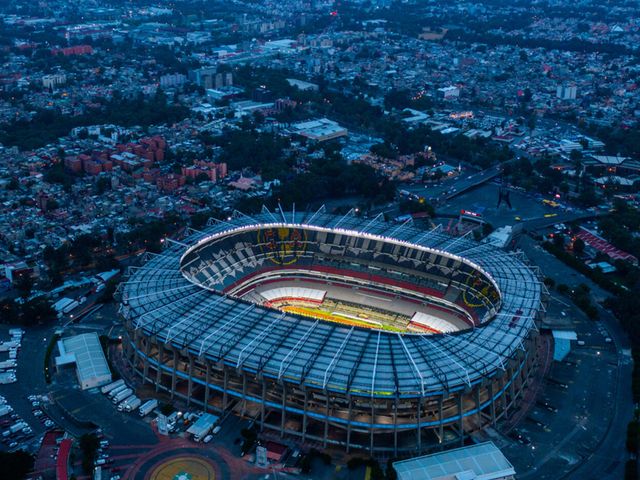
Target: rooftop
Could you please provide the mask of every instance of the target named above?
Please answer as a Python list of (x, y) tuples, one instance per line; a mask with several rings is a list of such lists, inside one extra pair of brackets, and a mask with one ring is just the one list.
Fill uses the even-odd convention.
[(509, 478), (515, 474), (515, 470), (508, 460), (491, 441), (479, 444), (393, 463), (399, 480), (429, 480), (433, 479), (448, 480), (487, 480)]
[(75, 362), (79, 380), (82, 386), (94, 379), (109, 376), (109, 380), (111, 373), (97, 334), (95, 332), (82, 334), (62, 339), (58, 343), (58, 347), (60, 351), (60, 356), (56, 357), (56, 366), (60, 366)]

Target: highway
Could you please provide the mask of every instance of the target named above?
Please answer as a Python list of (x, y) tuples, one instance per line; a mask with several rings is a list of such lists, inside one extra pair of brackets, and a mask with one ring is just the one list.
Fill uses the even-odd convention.
[(590, 220), (605, 214), (601, 213), (596, 213), (581, 211), (559, 211), (554, 217), (540, 217), (522, 220), (523, 229), (526, 231), (534, 231), (546, 228), (554, 224), (565, 223), (581, 220)]
[(406, 184), (400, 186), (399, 191), (406, 191), (421, 198), (429, 200), (436, 204), (442, 203), (485, 183), (500, 175), (502, 166), (498, 165), (485, 170), (469, 174), (463, 173), (455, 177), (443, 179), (440, 183), (434, 184)]

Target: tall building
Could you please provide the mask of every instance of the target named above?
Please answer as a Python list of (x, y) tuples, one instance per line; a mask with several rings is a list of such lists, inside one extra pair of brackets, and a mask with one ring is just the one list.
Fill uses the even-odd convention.
[(446, 87), (440, 88), (438, 90), (444, 99), (451, 99), (458, 98), (460, 94), (460, 90), (458, 87), (454, 86), (450, 86)]
[(66, 74), (51, 74), (49, 75), (44, 75), (42, 78), (42, 83), (45, 88), (54, 88), (59, 85), (66, 83)]
[(214, 65), (214, 67), (205, 67), (194, 70), (190, 72), (190, 77), (195, 83), (204, 88), (209, 89), (214, 88), (215, 84), (215, 80), (217, 69)]
[(179, 86), (185, 83), (186, 79), (185, 75), (178, 73), (174, 74), (167, 74), (160, 77), (159, 81), (162, 88), (169, 88)]
[(577, 87), (574, 85), (558, 85), (556, 92), (556, 97), (562, 100), (575, 100), (577, 95)]

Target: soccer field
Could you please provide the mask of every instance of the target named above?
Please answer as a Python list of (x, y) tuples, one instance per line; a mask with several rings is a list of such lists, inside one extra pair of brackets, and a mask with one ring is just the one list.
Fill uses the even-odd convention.
[(310, 306), (286, 305), (279, 307), (280, 310), (305, 316), (346, 325), (400, 332), (406, 331), (406, 325), (409, 319), (403, 319), (404, 326), (399, 322), (381, 318), (383, 315), (376, 315), (377, 312), (373, 312), (363, 309), (359, 312), (349, 305), (348, 312), (341, 304), (333, 305), (326, 305), (322, 304), (315, 307)]

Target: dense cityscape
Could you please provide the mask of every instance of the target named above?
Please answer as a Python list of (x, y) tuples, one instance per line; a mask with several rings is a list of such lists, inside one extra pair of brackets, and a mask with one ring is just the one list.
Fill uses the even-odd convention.
[(208, 480), (215, 479), (637, 479), (640, 438), (640, 295), (640, 11), (635, 1), (361, 0), (176, 0), (168, 3), (142, 0), (18, 0), (0, 3), (0, 450), (6, 479)]

